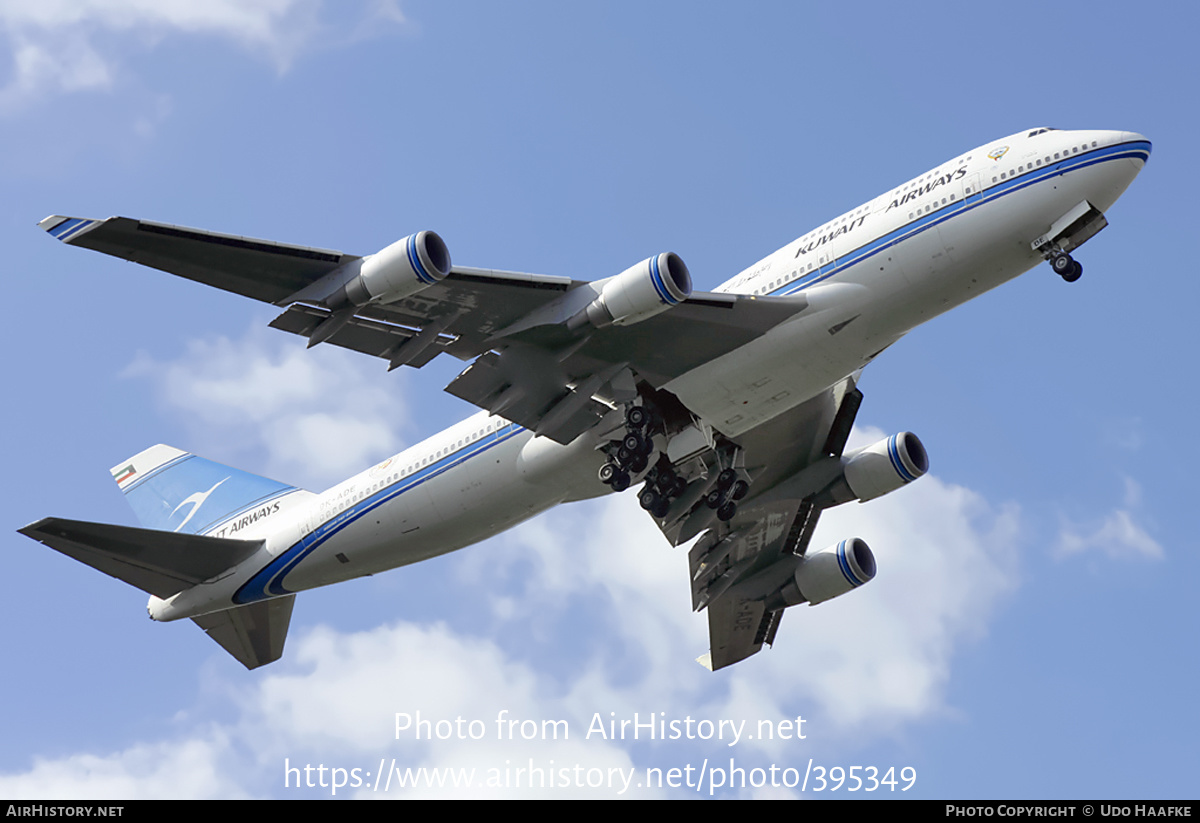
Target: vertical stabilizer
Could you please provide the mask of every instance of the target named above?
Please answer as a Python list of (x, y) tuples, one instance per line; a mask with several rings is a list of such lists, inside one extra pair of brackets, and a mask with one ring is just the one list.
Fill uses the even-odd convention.
[(240, 515), (255, 518), (273, 513), (278, 509), (280, 499), (299, 490), (294, 487), (220, 464), (165, 445), (155, 445), (112, 468), (112, 475), (141, 523), (148, 528), (188, 534), (207, 534), (218, 525)]

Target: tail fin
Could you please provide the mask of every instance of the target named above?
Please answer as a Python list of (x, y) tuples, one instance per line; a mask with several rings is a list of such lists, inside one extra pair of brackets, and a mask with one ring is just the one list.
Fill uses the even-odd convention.
[(264, 510), (269, 514), (277, 508), (279, 498), (299, 490), (295, 487), (223, 465), (165, 445), (156, 445), (112, 468), (112, 475), (141, 523), (148, 528), (188, 534), (207, 534), (222, 523), (241, 515), (252, 515)]

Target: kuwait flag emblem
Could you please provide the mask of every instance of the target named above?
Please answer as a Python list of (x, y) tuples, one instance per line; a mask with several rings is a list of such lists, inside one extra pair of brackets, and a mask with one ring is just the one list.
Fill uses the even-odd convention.
[(120, 484), (132, 477), (137, 472), (132, 464), (130, 464), (114, 473), (114, 478), (117, 483)]

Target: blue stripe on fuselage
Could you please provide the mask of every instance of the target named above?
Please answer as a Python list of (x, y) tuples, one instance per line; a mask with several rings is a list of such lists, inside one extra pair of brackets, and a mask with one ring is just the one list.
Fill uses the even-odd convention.
[(780, 286), (767, 294), (771, 296), (796, 294), (910, 238), (953, 217), (1050, 178), (1108, 161), (1129, 158), (1147, 161), (1150, 154), (1150, 142), (1136, 141), (1097, 149), (1013, 176), (990, 187), (924, 215), (878, 238), (838, 256), (835, 263), (814, 270)]
[(233, 597), (233, 603), (244, 604), (292, 593), (282, 586), (283, 578), (304, 559), (340, 531), (379, 506), (434, 477), (479, 455), (525, 431), (520, 425), (509, 423), (494, 434), (490, 434), (434, 462), (367, 497), (322, 523), (272, 560), (237, 590)]

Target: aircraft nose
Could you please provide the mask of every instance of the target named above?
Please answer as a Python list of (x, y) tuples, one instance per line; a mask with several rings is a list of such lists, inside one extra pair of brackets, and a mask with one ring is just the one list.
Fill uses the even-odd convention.
[(1151, 152), (1152, 144), (1144, 135), (1133, 132), (1123, 132), (1123, 140), (1126, 142), (1136, 142), (1145, 143), (1146, 147), (1147, 153)]

